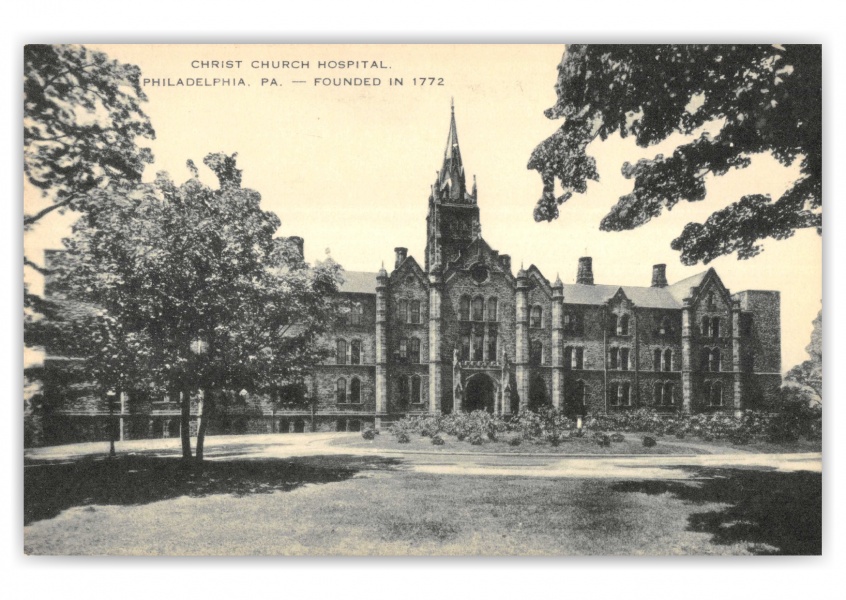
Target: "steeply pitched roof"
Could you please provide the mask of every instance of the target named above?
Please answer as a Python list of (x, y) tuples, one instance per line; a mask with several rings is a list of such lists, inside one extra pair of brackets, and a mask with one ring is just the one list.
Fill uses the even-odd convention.
[(564, 303), (575, 304), (602, 305), (612, 298), (621, 287), (625, 294), (636, 306), (645, 308), (678, 309), (682, 307), (683, 299), (690, 295), (690, 288), (699, 286), (703, 281), (708, 271), (694, 275), (665, 288), (632, 286), (564, 284)]
[(339, 292), (346, 293), (371, 294), (376, 294), (377, 272), (344, 271), (343, 274), (344, 281), (339, 288)]
[(679, 281), (666, 288), (677, 301), (680, 305), (684, 298), (690, 296), (690, 289), (697, 287), (701, 284), (709, 271), (707, 270)]

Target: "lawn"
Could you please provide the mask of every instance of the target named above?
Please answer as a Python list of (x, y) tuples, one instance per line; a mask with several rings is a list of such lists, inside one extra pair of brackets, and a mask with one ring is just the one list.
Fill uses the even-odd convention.
[(821, 550), (821, 476), (817, 473), (727, 469), (687, 468), (693, 479), (664, 481), (502, 476), (437, 475), (407, 471), (401, 458), (337, 456), (260, 460), (233, 459), (186, 465), (177, 459), (152, 456), (125, 456), (114, 459), (85, 459), (25, 468), (25, 550), (29, 554), (166, 555), (550, 555), (819, 554)]

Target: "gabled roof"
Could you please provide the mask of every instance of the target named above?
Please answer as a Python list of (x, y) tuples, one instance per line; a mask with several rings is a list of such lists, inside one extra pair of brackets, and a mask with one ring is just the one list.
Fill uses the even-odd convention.
[(615, 296), (618, 290), (622, 289), (628, 299), (632, 301), (636, 306), (646, 308), (681, 309), (681, 302), (676, 300), (666, 288), (639, 287), (635, 286), (566, 284), (564, 284), (564, 304), (603, 305)]
[(377, 272), (344, 271), (342, 275), (344, 281), (339, 287), (339, 291), (343, 293), (376, 294)]
[(685, 297), (686, 298), (690, 295), (691, 288), (696, 288), (700, 286), (708, 272), (710, 272), (706, 270), (677, 282), (666, 288), (677, 301), (680, 305)]

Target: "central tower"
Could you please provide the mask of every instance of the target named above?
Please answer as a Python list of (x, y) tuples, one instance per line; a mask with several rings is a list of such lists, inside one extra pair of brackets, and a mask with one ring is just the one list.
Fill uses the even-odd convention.
[(461, 249), (468, 245), (481, 235), (475, 176), (471, 192), (467, 191), (465, 176), (458, 139), (457, 130), (453, 105), (451, 109), (451, 119), (442, 168), (437, 172), (430, 196), (428, 209), (425, 266), (427, 272), (437, 265), (443, 267), (457, 258)]

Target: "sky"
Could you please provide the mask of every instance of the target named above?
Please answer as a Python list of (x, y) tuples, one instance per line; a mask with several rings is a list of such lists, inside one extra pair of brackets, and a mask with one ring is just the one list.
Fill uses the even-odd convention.
[[(535, 223), (531, 214), (541, 191), (540, 176), (525, 167), (533, 148), (560, 126), (542, 113), (555, 102), (556, 67), (564, 51), (561, 45), (446, 45), (390, 46), (129, 45), (94, 46), (118, 60), (139, 65), (148, 102), (144, 105), (158, 136), (150, 145), (157, 160), (144, 175), (150, 181), (162, 169), (181, 182), (191, 176), (184, 163), (190, 158), (199, 165), (208, 152), (237, 152), (244, 186), (261, 192), (263, 206), (281, 217), (280, 235), (304, 237), (306, 260), (322, 260), (328, 253), (347, 270), (376, 272), (382, 263), (391, 269), (394, 247), (403, 246), (422, 264), (428, 194), (443, 157), (452, 100), (454, 104), (462, 156), (469, 181), (476, 174), (483, 236), (492, 247), (511, 256), (515, 270), (534, 263), (549, 278), (574, 283), (578, 257), (592, 256), (596, 283), (649, 286), (652, 264), (666, 263), (670, 284), (712, 266), (732, 293), (749, 289), (779, 290), (782, 304), (782, 367), (784, 371), (805, 359), (813, 321), (822, 304), (822, 238), (807, 229), (784, 241), (765, 240), (763, 254), (748, 261), (724, 256), (705, 266), (684, 267), (669, 244), (689, 221), (699, 221), (748, 193), (781, 194), (796, 176), (796, 168), (784, 168), (769, 156), (755, 156), (749, 168), (707, 181), (707, 197), (703, 202), (683, 204), (630, 232), (599, 232), (599, 222), (620, 196), (629, 192), (633, 183), (619, 174), (622, 163), (670, 152), (683, 138), (679, 135), (647, 150), (615, 137), (588, 147), (597, 160), (600, 180), (562, 206), (560, 218), (550, 223)], [(52, 214), (24, 238), (27, 256), (38, 258), (43, 249), (58, 247), (74, 216)], [(154, 85), (154, 81), (179, 80), (243, 79), (245, 86)], [(26, 212), (36, 211), (44, 200), (24, 185)], [(308, 62), (308, 68), (274, 68), (273, 61)], [(370, 78), (371, 85), (333, 85), (344, 78)], [(269, 68), (253, 68), (252, 61), (269, 61)], [(213, 184), (212, 174), (201, 167), (203, 178)], [(37, 292), (40, 284), (30, 273), (30, 283)], [(390, 79), (402, 79), (403, 85), (389, 85)], [(358, 63), (342, 69), (336, 63)]]

